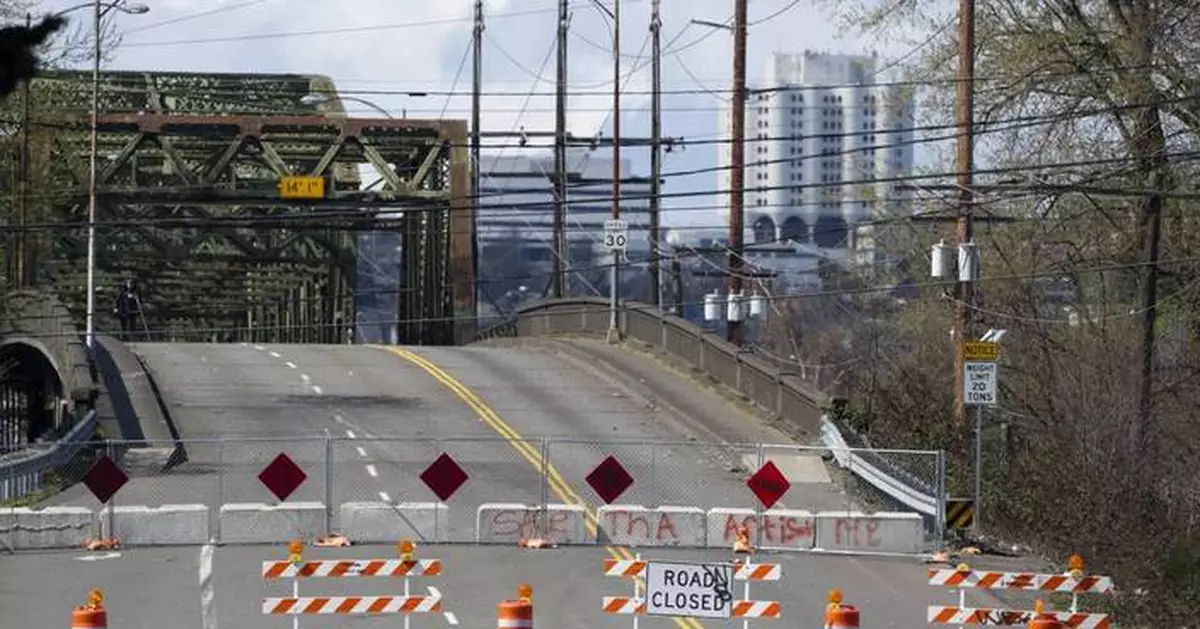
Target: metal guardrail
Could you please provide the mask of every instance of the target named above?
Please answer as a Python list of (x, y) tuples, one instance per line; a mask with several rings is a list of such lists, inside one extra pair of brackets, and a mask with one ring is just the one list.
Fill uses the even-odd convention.
[[(738, 348), (682, 318), (662, 313), (652, 306), (636, 302), (623, 302), (617, 322), (624, 337), (652, 346), (658, 351), (669, 354), (744, 396), (760, 408), (796, 425), (819, 427), (823, 443), (832, 449), (839, 465), (902, 504), (932, 518), (939, 529), (943, 522), (944, 502), (936, 497), (944, 492), (944, 462), (939, 464), (937, 487), (921, 481), (886, 459), (887, 452), (856, 449), (854, 454), (839, 430), (820, 410), (825, 397), (819, 392), (820, 382), (806, 374), (788, 373), (768, 361)], [(609, 322), (607, 300), (591, 298), (569, 298), (538, 302), (524, 307), (501, 322), (481, 332), (480, 339), (504, 337), (539, 336), (567, 333), (604, 334)]]
[(46, 471), (68, 465), (81, 451), (94, 434), (96, 427), (96, 410), (91, 410), (58, 441), (43, 449), (13, 453), (0, 458), (0, 500), (10, 500), (20, 498), (41, 489), (43, 476)]
[(839, 430), (827, 417), (822, 417), (821, 438), (823, 444), (830, 448), (836, 462), (841, 466), (897, 501), (923, 514), (933, 517), (940, 517), (942, 506), (934, 494), (930, 494), (918, 489), (888, 473), (862, 456), (852, 451)]

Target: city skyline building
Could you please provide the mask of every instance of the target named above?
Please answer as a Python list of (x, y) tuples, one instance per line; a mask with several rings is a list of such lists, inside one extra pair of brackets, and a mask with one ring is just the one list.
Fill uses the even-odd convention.
[[(885, 80), (878, 55), (846, 55), (807, 51), (795, 54), (775, 52), (767, 62), (764, 80), (747, 91), (746, 118), (745, 223), (752, 233), (746, 243), (793, 242), (830, 251), (839, 260), (869, 264), (879, 262), (878, 233), (870, 221), (905, 210), (911, 195), (897, 188), (897, 179), (912, 172), (914, 107), (910, 90)], [(719, 150), (721, 190), (730, 189), (731, 148), (726, 145)], [(728, 138), (731, 131), (731, 109), (726, 104), (719, 119), (723, 135)], [(728, 221), (728, 203), (721, 205), (720, 214)]]

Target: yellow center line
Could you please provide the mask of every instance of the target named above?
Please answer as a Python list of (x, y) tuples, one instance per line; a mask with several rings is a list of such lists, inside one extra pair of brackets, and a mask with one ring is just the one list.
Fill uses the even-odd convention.
[[(511, 446), (539, 472), (544, 471), (551, 490), (566, 504), (583, 506), (589, 531), (594, 534), (600, 522), (596, 510), (580, 497), (552, 463), (544, 459), (535, 447), (523, 437), (470, 389), (431, 361), (408, 350), (389, 346), (371, 346), (392, 354), (414, 364), (456, 395), (461, 400), (475, 411), (480, 420), (506, 439)], [(604, 548), (613, 559), (634, 560), (635, 556), (628, 548), (610, 545)], [(671, 617), (680, 629), (704, 629), (698, 620), (691, 617)], [(638, 582), (644, 582), (638, 577)]]

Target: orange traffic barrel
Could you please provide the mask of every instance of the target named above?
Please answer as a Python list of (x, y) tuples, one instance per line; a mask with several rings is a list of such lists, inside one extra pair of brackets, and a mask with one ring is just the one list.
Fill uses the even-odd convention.
[(71, 629), (107, 629), (107, 613), (103, 606), (103, 596), (99, 590), (92, 590), (89, 594), (89, 603), (73, 610)]
[(827, 607), (825, 614), (825, 620), (824, 624), (826, 629), (858, 629), (860, 620), (858, 608), (850, 605), (832, 604)]
[(518, 589), (518, 599), (502, 601), (498, 604), (497, 615), (498, 629), (533, 629), (533, 619), (532, 588), (527, 585), (521, 585)]

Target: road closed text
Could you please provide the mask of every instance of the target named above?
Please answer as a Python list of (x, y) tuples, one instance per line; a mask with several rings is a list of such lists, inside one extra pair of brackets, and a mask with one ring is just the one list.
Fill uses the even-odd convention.
[(668, 612), (675, 611), (671, 615), (687, 616), (697, 611), (722, 613), (726, 608), (726, 597), (722, 597), (713, 592), (707, 594), (694, 592), (670, 592), (658, 591), (652, 593), (649, 598), (650, 607)]
[(732, 574), (730, 566), (719, 564), (702, 565), (650, 562), (646, 572), (647, 608), (646, 613), (652, 615), (701, 617), (710, 618), (729, 618), (731, 614), (731, 602), (730, 585)]

